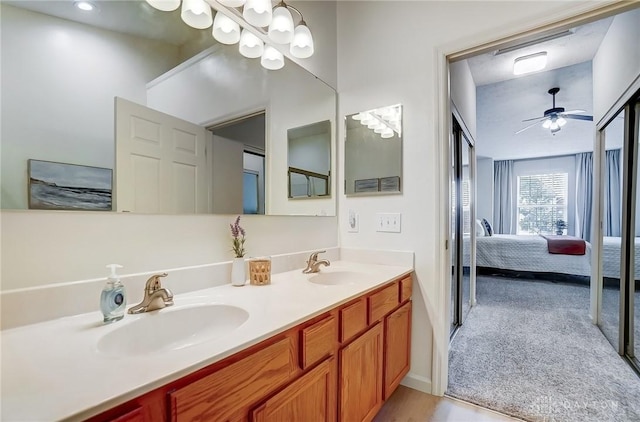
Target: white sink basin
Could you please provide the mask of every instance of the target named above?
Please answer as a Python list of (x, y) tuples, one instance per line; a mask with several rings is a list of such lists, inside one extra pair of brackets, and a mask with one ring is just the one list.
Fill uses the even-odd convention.
[(308, 281), (318, 284), (327, 285), (341, 285), (354, 284), (366, 281), (368, 277), (365, 273), (350, 271), (337, 270), (333, 271), (321, 272), (313, 274), (308, 277)]
[(97, 344), (98, 351), (108, 355), (124, 357), (147, 354), (184, 348), (230, 333), (244, 323), (249, 318), (249, 313), (243, 309), (235, 306), (220, 304), (210, 304), (175, 308), (171, 307), (141, 315), (139, 319), (123, 325), (101, 337)]

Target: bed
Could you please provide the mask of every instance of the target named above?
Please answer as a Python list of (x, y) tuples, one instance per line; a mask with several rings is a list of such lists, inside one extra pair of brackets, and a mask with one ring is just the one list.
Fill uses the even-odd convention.
[[(603, 237), (602, 265), (603, 277), (618, 279), (620, 278), (621, 237)], [(634, 261), (635, 265), (634, 276), (635, 274), (634, 280), (640, 280), (640, 237), (635, 237), (635, 256)]]
[[(551, 273), (584, 276), (590, 276), (591, 268), (591, 245), (586, 242), (586, 251), (584, 255), (574, 255), (552, 254), (548, 252), (547, 240), (541, 236), (533, 235), (515, 235), (495, 234), (491, 236), (476, 236), (476, 266), (511, 271), (537, 273)], [(465, 236), (465, 248), (464, 265), (469, 265), (469, 238)]]

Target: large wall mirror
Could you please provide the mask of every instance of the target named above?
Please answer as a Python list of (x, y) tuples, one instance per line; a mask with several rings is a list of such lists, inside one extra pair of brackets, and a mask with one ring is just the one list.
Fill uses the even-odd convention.
[[(2, 106), (1, 203), (2, 209), (29, 209), (30, 196), (41, 195), (43, 185), (59, 191), (61, 181), (70, 188), (105, 190), (104, 185), (95, 185), (93, 176), (71, 181), (58, 175), (71, 165), (81, 167), (80, 175), (107, 169), (113, 173), (112, 211), (173, 214), (202, 213), (289, 215), (335, 215), (335, 150), (336, 93), (330, 86), (285, 57), (285, 67), (275, 72), (263, 69), (259, 59), (247, 59), (239, 54), (237, 45), (217, 44), (209, 30), (194, 30), (180, 20), (180, 11), (160, 12), (143, 1), (94, 1), (99, 12), (92, 15), (74, 8), (73, 1), (5, 1), (1, 2)], [(308, 190), (321, 193), (303, 198), (290, 196), (289, 176), (291, 139), (317, 124), (327, 130), (325, 149), (307, 149), (309, 161), (323, 163), (323, 179)], [(29, 159), (50, 163), (36, 177), (29, 173)], [(252, 119), (234, 128), (228, 125)]]
[(345, 151), (345, 192), (347, 196), (364, 195), (396, 194), (401, 193), (402, 179), (402, 106), (399, 104), (365, 111), (346, 116), (345, 121), (346, 128)]

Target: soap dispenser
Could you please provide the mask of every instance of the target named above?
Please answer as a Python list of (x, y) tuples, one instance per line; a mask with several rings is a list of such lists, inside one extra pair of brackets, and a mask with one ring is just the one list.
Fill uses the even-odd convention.
[(105, 267), (110, 268), (111, 272), (107, 280), (107, 282), (101, 293), (100, 305), (104, 318), (104, 323), (109, 323), (117, 321), (123, 318), (124, 316), (126, 305), (126, 294), (124, 286), (121, 282), (119, 277), (116, 273), (116, 268), (122, 268), (122, 266), (117, 264), (110, 264)]

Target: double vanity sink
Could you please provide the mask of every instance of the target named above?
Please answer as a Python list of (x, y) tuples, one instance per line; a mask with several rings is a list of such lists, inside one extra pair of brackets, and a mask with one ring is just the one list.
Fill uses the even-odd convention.
[[(221, 360), (301, 323), (412, 271), (410, 267), (378, 265), (336, 261), (318, 273), (304, 274), (299, 270), (272, 275), (271, 285), (234, 287), (228, 284), (174, 296), (174, 306), (155, 311), (127, 316), (121, 321), (106, 325), (101, 324), (101, 313), (94, 312), (3, 331), (2, 401), (3, 420), (57, 420), (87, 418)], [(169, 287), (180, 280), (173, 280), (170, 275), (164, 282)], [(33, 361), (44, 365), (35, 367)]]

